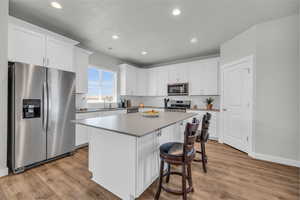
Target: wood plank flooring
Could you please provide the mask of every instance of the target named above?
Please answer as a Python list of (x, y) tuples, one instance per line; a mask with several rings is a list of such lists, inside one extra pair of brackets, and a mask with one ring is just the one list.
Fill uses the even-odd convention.
[[(192, 167), (195, 192), (188, 195), (188, 199), (195, 200), (230, 200), (300, 200), (299, 194), (300, 170), (294, 167), (289, 167), (272, 163), (255, 160), (250, 158), (245, 154), (240, 152), (225, 145), (214, 142), (208, 142), (207, 149), (209, 161), (207, 174), (204, 173), (200, 163), (194, 163)], [(88, 161), (88, 152), (86, 147), (77, 151), (73, 156), (64, 158), (27, 171), (21, 174), (0, 178), (0, 200), (33, 200), (37, 199), (52, 200), (88, 200), (92, 199), (96, 200), (117, 200), (118, 198), (89, 179), (91, 175), (88, 171), (87, 167)], [(139, 200), (153, 199), (157, 186), (156, 181), (151, 187), (142, 194)], [(161, 200), (174, 199), (181, 199), (181, 197), (172, 195), (162, 191), (161, 196)], [(180, 188), (181, 180), (177, 177), (172, 177), (169, 184), (170, 186)]]

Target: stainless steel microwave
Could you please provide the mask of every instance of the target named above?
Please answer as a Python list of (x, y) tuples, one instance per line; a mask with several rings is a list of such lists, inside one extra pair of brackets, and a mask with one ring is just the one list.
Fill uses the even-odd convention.
[(168, 84), (168, 96), (187, 96), (189, 93), (189, 87), (188, 83), (178, 83), (176, 84)]

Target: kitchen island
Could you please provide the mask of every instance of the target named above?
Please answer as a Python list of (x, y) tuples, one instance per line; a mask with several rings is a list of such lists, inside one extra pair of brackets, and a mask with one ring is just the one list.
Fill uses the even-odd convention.
[(161, 112), (157, 118), (143, 117), (141, 113), (125, 114), (118, 114), (104, 117), (85, 119), (76, 121), (77, 124), (85, 127), (89, 136), (89, 169), (92, 173), (92, 180), (122, 199), (134, 199), (140, 196), (157, 178), (159, 174), (159, 146), (164, 143), (169, 142), (183, 142), (184, 134), (184, 129), (185, 123), (192, 120), (192, 118), (198, 114), (192, 113), (166, 112)]

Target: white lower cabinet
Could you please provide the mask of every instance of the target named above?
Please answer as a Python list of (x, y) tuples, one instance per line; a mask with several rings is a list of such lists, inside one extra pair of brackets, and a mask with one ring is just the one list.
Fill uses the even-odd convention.
[[(137, 139), (137, 150), (138, 154), (137, 161), (137, 171), (138, 175), (137, 186), (137, 197), (156, 180), (159, 175), (160, 163), (160, 154), (159, 149), (160, 145), (170, 142), (183, 142), (183, 133), (179, 128), (182, 123), (178, 123), (173, 125), (172, 125), (162, 129), (154, 133), (152, 133)], [(166, 170), (167, 165), (165, 165)]]
[(158, 136), (159, 132), (155, 132), (142, 137), (137, 139), (137, 173), (138, 173), (137, 177), (137, 181), (136, 188), (137, 196), (141, 195), (145, 190), (147, 188), (151, 185), (158, 176), (159, 163), (159, 149)]

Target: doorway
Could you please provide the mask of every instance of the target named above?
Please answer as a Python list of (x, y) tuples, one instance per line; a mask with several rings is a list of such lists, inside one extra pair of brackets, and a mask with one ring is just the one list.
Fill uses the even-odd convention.
[(254, 57), (250, 56), (240, 60), (221, 66), (221, 89), (222, 87), (221, 102), (222, 128), (221, 135), (221, 141), (241, 151), (251, 154), (252, 150), (253, 132), (253, 93), (254, 85), (253, 87), (254, 80), (253, 82), (254, 77), (253, 73)]

